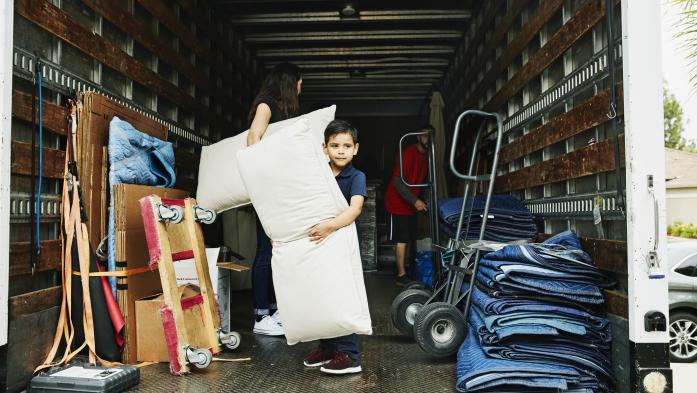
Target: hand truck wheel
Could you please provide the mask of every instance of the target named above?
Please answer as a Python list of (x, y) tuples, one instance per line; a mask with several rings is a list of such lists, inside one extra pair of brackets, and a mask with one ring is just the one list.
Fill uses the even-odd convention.
[(220, 345), (225, 345), (228, 349), (233, 350), (239, 347), (241, 340), (241, 335), (237, 332), (232, 331), (227, 333), (219, 329), (217, 332), (218, 336), (218, 340)]
[(211, 209), (202, 208), (197, 205), (193, 207), (195, 219), (200, 222), (204, 224), (212, 224), (216, 219), (217, 215), (215, 211)]
[(186, 347), (185, 354), (187, 362), (193, 365), (199, 369), (203, 369), (208, 367), (212, 361), (212, 356), (211, 352), (207, 349), (199, 349), (188, 347)]
[(157, 204), (157, 215), (160, 221), (166, 221), (172, 224), (178, 224), (183, 220), (184, 214), (183, 208), (179, 206), (175, 205), (169, 206), (162, 204)]
[(406, 336), (413, 337), (413, 326), (416, 315), (426, 303), (428, 299), (432, 296), (432, 292), (421, 289), (408, 289), (398, 294), (393, 301), (391, 309), (391, 316), (393, 324), (400, 332)]
[(436, 302), (424, 306), (417, 315), (414, 324), (414, 332), (415, 340), (422, 350), (436, 357), (446, 357), (454, 355), (458, 350), (465, 338), (467, 331), (465, 320), (459, 309), (450, 303), (440, 302)]

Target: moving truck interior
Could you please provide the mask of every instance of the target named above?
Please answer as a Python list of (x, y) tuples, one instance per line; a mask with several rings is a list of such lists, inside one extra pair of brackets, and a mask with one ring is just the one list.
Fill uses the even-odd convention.
[[(421, 352), (414, 342), (398, 335), (390, 321), (389, 306), (400, 289), (394, 284), (394, 246), (385, 241), (388, 224), (382, 203), (401, 137), (428, 122), (436, 97), (441, 96), (445, 146), (438, 179), (442, 197), (462, 197), (465, 184), (453, 175), (448, 164), (455, 121), (462, 112), (472, 109), (500, 114), (503, 121), (503, 138), (494, 193), (513, 195), (533, 213), (541, 241), (568, 228), (576, 232), (596, 265), (618, 283), (602, 292), (613, 333), (612, 358), (616, 392), (672, 392), (668, 340), (668, 288), (665, 279), (665, 193), (662, 127), (659, 3), (655, 1), (603, 0), (370, 0), (12, 0), (0, 5), (0, 99), (1, 161), (0, 308), (1, 380), (9, 391), (22, 391), (51, 347), (61, 302), (61, 188), (63, 183), (68, 99), (75, 94), (97, 94), (164, 129), (175, 148), (177, 187), (195, 197), (201, 148), (248, 129), (248, 112), (265, 74), (280, 62), (292, 62), (302, 69), (301, 113), (336, 104), (336, 117), (352, 122), (360, 132), (360, 150), (354, 164), (366, 173), (372, 194), (366, 206), (374, 230), (365, 235), (364, 269), (375, 334), (364, 341), (364, 373), (353, 380), (323, 379), (302, 369), (299, 350), (280, 341), (265, 341), (250, 334), (251, 294), (241, 278), (231, 294), (231, 328), (243, 333), (242, 350), (253, 351), (251, 365), (219, 362), (214, 369), (184, 377), (169, 376), (165, 365), (142, 368), (140, 388), (153, 391), (211, 391), (452, 391), (455, 385), (454, 357), (438, 361)], [(251, 261), (255, 250), (253, 210), (250, 206), (222, 213), (204, 232), (208, 246), (226, 245)], [(38, 235), (31, 224), (34, 199), (32, 156), (32, 104), (37, 62), (43, 74), (42, 138), (33, 142), (42, 154), (42, 188)], [(465, 172), (479, 121), (464, 119), (454, 156), (456, 167)], [(494, 123), (489, 123), (481, 169), (491, 164)], [(33, 269), (29, 244), (39, 236), (41, 252)], [(89, 232), (93, 249), (106, 231), (95, 224)], [(430, 237), (426, 218), (420, 220), (419, 238)], [(117, 109), (103, 108), (105, 118)], [(441, 234), (441, 246), (447, 246), (447, 236)]]

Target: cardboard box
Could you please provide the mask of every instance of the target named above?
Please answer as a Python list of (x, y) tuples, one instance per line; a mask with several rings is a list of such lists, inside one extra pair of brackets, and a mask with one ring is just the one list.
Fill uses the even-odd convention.
[(79, 115), (77, 142), (78, 168), (81, 191), (87, 217), (87, 225), (90, 242), (94, 248), (107, 234), (107, 209), (109, 200), (107, 187), (108, 169), (106, 154), (108, 139), (109, 122), (115, 116), (130, 123), (139, 131), (163, 140), (167, 140), (167, 127), (133, 110), (129, 109), (106, 97), (94, 92), (86, 92), (81, 95), (82, 106)]
[[(180, 199), (188, 197), (188, 192), (180, 190), (138, 185), (122, 184), (114, 186), (115, 249), (117, 270), (133, 269), (149, 265), (149, 256), (140, 209), (139, 200), (147, 195), (157, 195), (163, 198)], [(124, 336), (125, 340), (123, 358), (124, 363), (135, 363), (137, 350), (137, 328), (135, 314), (135, 304), (136, 300), (162, 292), (159, 274), (156, 268), (154, 271), (128, 277), (117, 277), (117, 300), (125, 321)], [(180, 251), (189, 247), (178, 243), (174, 237), (173, 251)]]
[(251, 278), (251, 270), (256, 250), (256, 221), (254, 209), (250, 206), (245, 206), (237, 209), (232, 209), (222, 213), (222, 217), (224, 236), (224, 243), (237, 253), (244, 255), (246, 259), (237, 259), (233, 261), (237, 264), (247, 268), (243, 270), (234, 270), (230, 271), (231, 291), (248, 290), (252, 289)]
[[(163, 294), (143, 298), (135, 302), (135, 307), (137, 338), (137, 361), (168, 362), (169, 358), (160, 312), (164, 303)], [(201, 304), (197, 304), (184, 311), (184, 317), (190, 342), (188, 344), (195, 348), (204, 348), (208, 346), (204, 332), (201, 328), (202, 314)], [(190, 298), (199, 294), (198, 288), (189, 284), (179, 287), (180, 299)]]
[[(225, 331), (230, 331), (231, 297), (231, 276), (233, 272), (240, 273), (247, 271), (249, 268), (240, 264), (229, 262), (217, 262), (220, 248), (206, 248), (206, 255), (209, 268), (209, 274), (216, 298), (221, 324), (221, 328)], [(193, 258), (179, 261), (174, 263), (175, 272), (177, 280), (177, 285), (193, 284), (198, 286), (198, 278)]]

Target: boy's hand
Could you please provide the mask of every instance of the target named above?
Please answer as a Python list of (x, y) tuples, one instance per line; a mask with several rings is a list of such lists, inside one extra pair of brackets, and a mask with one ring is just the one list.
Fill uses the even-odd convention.
[(418, 199), (414, 204), (415, 207), (417, 211), (426, 211), (426, 205), (422, 200)]
[(309, 236), (311, 241), (314, 242), (319, 243), (329, 235), (337, 229), (332, 225), (331, 220), (325, 221), (318, 224), (313, 227), (309, 230)]

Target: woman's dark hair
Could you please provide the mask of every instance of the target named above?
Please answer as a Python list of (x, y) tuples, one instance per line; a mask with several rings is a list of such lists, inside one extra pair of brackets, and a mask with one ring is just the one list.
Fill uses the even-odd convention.
[(353, 140), (354, 144), (358, 143), (358, 131), (352, 124), (345, 120), (335, 119), (328, 124), (324, 132), (325, 143), (328, 143), (329, 139), (333, 136), (339, 134), (346, 133), (350, 134)]
[(252, 103), (248, 117), (248, 122), (250, 125), (255, 116), (257, 107), (264, 97), (271, 97), (275, 100), (284, 116), (287, 118), (294, 116), (299, 110), (299, 104), (297, 86), (298, 81), (302, 79), (301, 71), (299, 67), (291, 63), (281, 63), (274, 67), (270, 73), (265, 78), (259, 92)]

